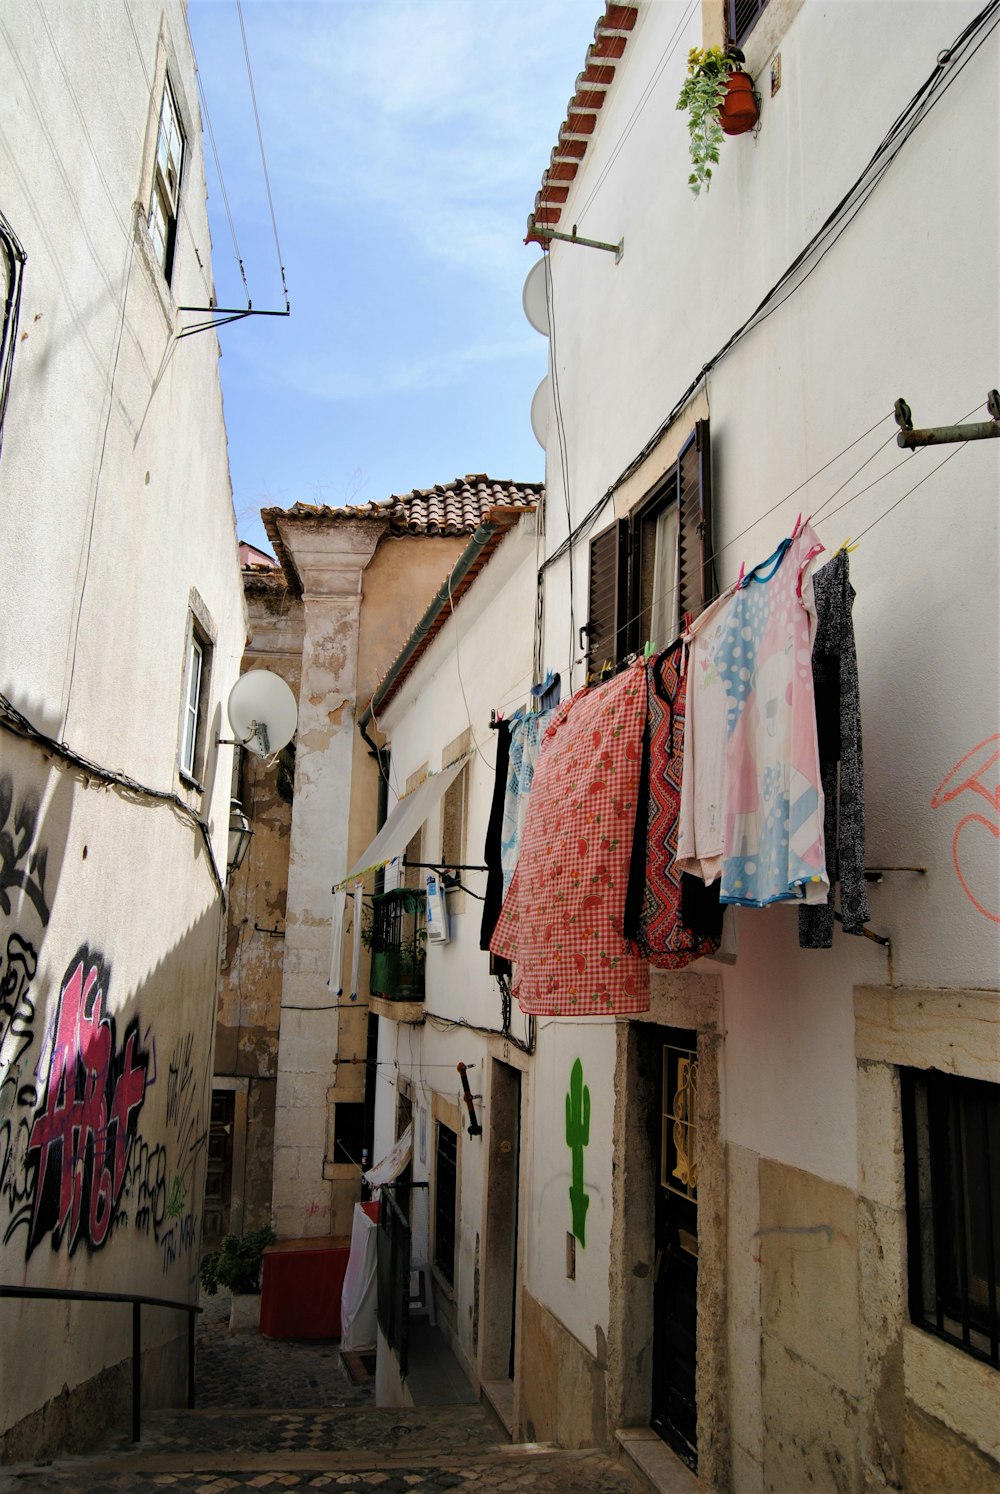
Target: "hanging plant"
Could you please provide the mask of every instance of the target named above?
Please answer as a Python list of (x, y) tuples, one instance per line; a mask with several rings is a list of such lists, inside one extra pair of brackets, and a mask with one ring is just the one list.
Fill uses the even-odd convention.
[(725, 51), (717, 46), (704, 49), (693, 48), (688, 57), (688, 73), (677, 102), (677, 109), (688, 109), (689, 148), (693, 168), (687, 182), (695, 195), (710, 188), (713, 166), (719, 162), (719, 151), (725, 133), (738, 134), (754, 127), (759, 116), (759, 110), (751, 79), (742, 71), (743, 55), (736, 47)]

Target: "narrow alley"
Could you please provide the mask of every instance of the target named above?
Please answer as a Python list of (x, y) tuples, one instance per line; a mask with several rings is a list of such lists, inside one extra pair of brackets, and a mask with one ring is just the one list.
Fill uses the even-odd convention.
[(625, 1470), (597, 1451), (556, 1449), (543, 1444), (512, 1445), (491, 1413), (475, 1402), (389, 1409), (375, 1407), (374, 1380), (354, 1384), (343, 1366), (337, 1341), (276, 1340), (257, 1333), (229, 1333), (229, 1296), (203, 1297), (204, 1312), (199, 1321), (196, 1366), (196, 1410), (143, 1411), (141, 1443), (132, 1444), (127, 1425), (118, 1425), (90, 1455), (58, 1459), (46, 1464), (12, 1464), (0, 1473), (0, 1490), (14, 1494), (143, 1494), (161, 1489), (215, 1494), (234, 1489), (379, 1491), (383, 1494), (435, 1494), (447, 1490), (511, 1490), (593, 1491), (597, 1494), (634, 1494), (638, 1486)]

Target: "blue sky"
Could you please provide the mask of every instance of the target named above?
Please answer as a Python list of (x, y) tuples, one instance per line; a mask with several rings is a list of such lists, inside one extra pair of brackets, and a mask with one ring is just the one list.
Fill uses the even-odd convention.
[[(501, 479), (540, 480), (544, 458), (528, 423), (531, 396), (546, 371), (547, 343), (523, 318), (521, 284), (540, 251), (522, 244), (528, 214), (602, 6), (594, 0), (275, 0), (244, 0), (244, 16), (292, 311), (291, 319), (252, 318), (221, 330), (222, 375), (239, 536), (266, 545), (258, 509), (269, 504), (364, 502), (481, 470)], [(190, 0), (189, 19), (237, 236), (255, 307), (280, 307), (281, 287), (234, 0)], [(245, 304), (211, 152), (206, 140), (214, 267), (219, 304)]]

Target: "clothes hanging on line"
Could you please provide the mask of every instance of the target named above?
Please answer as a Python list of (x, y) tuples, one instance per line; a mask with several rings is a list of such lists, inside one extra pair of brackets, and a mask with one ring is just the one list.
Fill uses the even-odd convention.
[[(718, 867), (721, 902), (761, 908), (775, 901), (825, 902), (829, 886), (824, 859), (823, 813), (812, 668), (815, 616), (810, 566), (823, 547), (808, 522), (734, 588), (691, 632), (704, 640), (689, 662), (688, 716), (697, 753), (685, 754), (682, 800), (681, 867), (712, 881)], [(707, 723), (716, 729), (720, 714), (725, 718), (725, 748), (719, 777), (718, 755), (705, 752), (704, 733)], [(710, 823), (711, 834), (698, 839), (699, 824)]]
[(812, 663), (822, 787), (825, 802), (824, 831), (827, 869), (831, 886), (824, 905), (799, 908), (799, 943), (802, 948), (828, 948), (832, 945), (834, 922), (833, 885), (839, 880), (843, 932), (860, 936), (870, 916), (864, 870), (864, 788), (859, 683), (852, 610), (855, 593), (850, 581), (848, 553), (843, 549), (812, 577), (817, 618)]
[(494, 789), (484, 848), (484, 861), (487, 868), (487, 876), (480, 936), (480, 950), (487, 951), (503, 902), (502, 834), (511, 738), (509, 721), (501, 719), (496, 724), (497, 756)]
[(508, 892), (517, 864), (527, 804), (543, 735), (553, 716), (553, 710), (527, 713), (517, 712), (510, 720), (510, 741), (501, 836), (501, 859), (504, 898)]
[(682, 670), (682, 643), (677, 643), (647, 663), (647, 715), (637, 820), (626, 909), (625, 933), (634, 951), (661, 969), (679, 970), (702, 956), (716, 953), (721, 941), (722, 919), (717, 882), (708, 888), (701, 880), (680, 873), (676, 861), (684, 744), (686, 677)]
[(547, 727), (533, 776), (516, 870), (491, 942), (492, 951), (515, 962), (514, 992), (523, 1011), (531, 1014), (581, 1016), (643, 1012), (649, 1008), (649, 963), (628, 950), (623, 935), (625, 900), (634, 834), (646, 708), (645, 665), (640, 661), (598, 688), (580, 690), (556, 709)]

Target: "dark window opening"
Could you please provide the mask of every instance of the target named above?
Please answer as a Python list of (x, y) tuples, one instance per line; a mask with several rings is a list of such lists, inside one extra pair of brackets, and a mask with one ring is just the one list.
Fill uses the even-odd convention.
[(457, 1134), (439, 1121), (436, 1130), (434, 1264), (450, 1285), (454, 1284), (455, 1222), (457, 1181)]
[(349, 1164), (360, 1167), (365, 1143), (365, 1102), (351, 1102), (337, 1101), (334, 1107), (333, 1128), (332, 1163)]
[(423, 1000), (426, 950), (425, 894), (408, 888), (399, 888), (374, 896), (372, 904), (370, 992), (391, 999)]
[(729, 41), (733, 44), (741, 43), (754, 27), (769, 0), (727, 0), (727, 24)]
[(938, 1072), (901, 1069), (908, 1250), (909, 1305), (912, 1322), (975, 1356), (1000, 1368), (998, 1337), (998, 1251), (1000, 1247), (1000, 1085)]
[(710, 451), (708, 421), (699, 421), (666, 476), (631, 513), (593, 540), (590, 547), (589, 618), (587, 626), (588, 676), (597, 682), (650, 642), (659, 652), (677, 637), (686, 614), (697, 616), (716, 593), (712, 559)]

